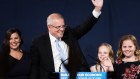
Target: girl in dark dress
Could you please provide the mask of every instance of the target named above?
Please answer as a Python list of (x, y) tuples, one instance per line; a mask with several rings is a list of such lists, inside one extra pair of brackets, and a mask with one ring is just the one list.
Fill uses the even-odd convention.
[(120, 40), (119, 44), (119, 48), (117, 52), (117, 59), (114, 66), (115, 72), (116, 75), (114, 79), (140, 79), (140, 53), (138, 43), (135, 36), (133, 35), (127, 35), (123, 36)]
[(21, 46), (23, 42), (21, 36), (21, 32), (16, 28), (11, 28), (7, 30), (5, 38), (2, 45), (2, 50), (0, 54), (0, 61), (1, 65), (0, 63), (1, 68), (0, 69), (1, 69), (0, 78), (7, 79), (29, 79), (30, 65), (31, 60), (30, 62), (30, 60), (29, 53), (26, 52), (21, 49)]

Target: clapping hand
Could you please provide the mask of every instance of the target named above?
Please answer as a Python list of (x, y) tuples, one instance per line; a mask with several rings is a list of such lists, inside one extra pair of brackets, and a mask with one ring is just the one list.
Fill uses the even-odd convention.
[(105, 70), (110, 71), (114, 71), (113, 65), (111, 59), (109, 57), (105, 57), (103, 63), (102, 64), (106, 67), (108, 68)]
[(109, 67), (112, 66), (112, 63), (110, 58), (108, 57), (106, 57), (102, 60), (104, 60), (102, 64), (105, 66)]

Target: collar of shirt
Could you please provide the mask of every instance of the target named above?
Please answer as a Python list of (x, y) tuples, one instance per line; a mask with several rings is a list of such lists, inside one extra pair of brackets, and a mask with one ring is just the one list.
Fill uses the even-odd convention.
[[(49, 33), (50, 40), (53, 44), (55, 41), (55, 40), (59, 40), (53, 36)], [(61, 39), (60, 38), (60, 40), (61, 40)]]

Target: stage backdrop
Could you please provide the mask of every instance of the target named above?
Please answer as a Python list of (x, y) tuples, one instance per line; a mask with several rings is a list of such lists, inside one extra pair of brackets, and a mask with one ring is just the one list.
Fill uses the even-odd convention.
[[(91, 0), (0, 0), (0, 46), (2, 43), (3, 39), (5, 35), (5, 31), (9, 28), (11, 27), (15, 27), (19, 28), (22, 32), (23, 40), (24, 40), (23, 49), (29, 51), (32, 39), (37, 36), (47, 31), (46, 21), (46, 17), (51, 13), (56, 12), (60, 13), (65, 17), (66, 23), (67, 25), (72, 26), (72, 28), (81, 23), (90, 15), (94, 7), (91, 2)], [(95, 64), (97, 56), (97, 49), (99, 45), (100, 44), (104, 42), (110, 43), (113, 47), (115, 53), (118, 47), (118, 42), (121, 36), (128, 34), (134, 34), (137, 38), (139, 43), (140, 41), (140, 13), (140, 0), (104, 0), (104, 4), (100, 18), (100, 19), (93, 29), (87, 34), (82, 38), (79, 41), (83, 52), (89, 64), (91, 65)]]

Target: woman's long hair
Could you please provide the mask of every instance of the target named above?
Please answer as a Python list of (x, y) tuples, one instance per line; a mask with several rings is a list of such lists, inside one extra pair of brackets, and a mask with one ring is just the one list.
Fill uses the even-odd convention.
[(9, 47), (10, 43), (9, 40), (10, 42), (10, 38), (13, 33), (17, 33), (19, 36), (21, 40), (20, 47), (23, 43), (23, 41), (21, 37), (21, 33), (19, 29), (15, 28), (11, 28), (7, 30), (5, 36), (4, 40), (2, 44), (2, 51), (7, 54), (11, 53), (10, 52), (10, 45)]
[(23, 41), (21, 38), (21, 32), (16, 28), (11, 28), (7, 30), (5, 36), (4, 40), (2, 44), (1, 54), (0, 55), (1, 59), (0, 60), (2, 64), (2, 66), (0, 66), (2, 69), (2, 71), (1, 71), (3, 74), (4, 75), (7, 73), (12, 66), (13, 65), (9, 64), (9, 60), (10, 48), (10, 41), (9, 43), (10, 39), (10, 38), (13, 33), (17, 33), (19, 36), (21, 40), (20, 47), (22, 45)]

